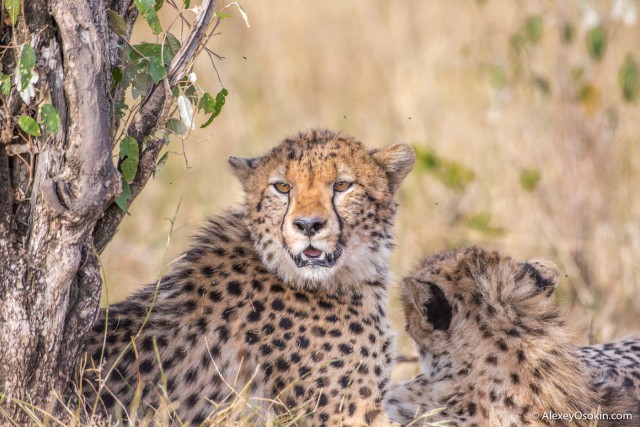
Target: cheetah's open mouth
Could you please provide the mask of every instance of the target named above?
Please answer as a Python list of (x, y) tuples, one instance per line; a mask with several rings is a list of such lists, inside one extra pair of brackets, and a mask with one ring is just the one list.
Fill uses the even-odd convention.
[(325, 267), (329, 268), (333, 267), (338, 259), (342, 254), (342, 246), (340, 246), (332, 253), (328, 253), (317, 249), (312, 246), (309, 246), (299, 254), (295, 255), (291, 254), (291, 256), (298, 268), (310, 266), (313, 267)]

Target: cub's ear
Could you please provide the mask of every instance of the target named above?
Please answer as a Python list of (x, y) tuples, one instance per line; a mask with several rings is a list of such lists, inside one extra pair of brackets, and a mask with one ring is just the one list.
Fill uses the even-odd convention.
[(421, 318), (419, 323), (421, 328), (433, 331), (438, 330), (447, 330), (451, 323), (453, 313), (451, 305), (440, 287), (433, 282), (420, 280), (415, 278), (403, 278), (403, 285), (404, 295), (403, 300), (408, 320), (411, 311), (420, 313)]
[(547, 297), (551, 296), (557, 287), (560, 275), (558, 267), (551, 261), (539, 258), (537, 258), (528, 260), (521, 264), (522, 269), (520, 273), (520, 277), (528, 276), (533, 279), (538, 290), (545, 293)]
[(230, 166), (232, 172), (240, 181), (244, 185), (247, 180), (255, 170), (256, 167), (260, 158), (247, 158), (229, 157), (228, 162)]
[(414, 165), (416, 157), (413, 147), (407, 144), (394, 144), (381, 149), (373, 150), (370, 152), (375, 161), (381, 165), (385, 169), (389, 183), (389, 188), (392, 193), (395, 193), (406, 176), (412, 169)]

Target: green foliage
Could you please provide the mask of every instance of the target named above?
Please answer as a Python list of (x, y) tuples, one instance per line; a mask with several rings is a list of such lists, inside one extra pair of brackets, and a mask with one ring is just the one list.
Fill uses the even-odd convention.
[[(205, 113), (211, 113), (211, 115), (207, 121), (207, 122), (202, 125), (201, 128), (205, 128), (210, 125), (215, 118), (220, 114), (222, 108), (225, 103), (225, 98), (228, 94), (227, 89), (223, 88), (217, 93), (215, 100), (211, 106), (211, 102), (205, 102), (205, 104), (202, 108), (204, 109)], [(200, 103), (197, 109), (200, 110)], [(210, 94), (208, 98), (211, 98)]]
[(41, 135), (40, 129), (36, 121), (31, 117), (25, 115), (21, 115), (18, 120), (18, 125), (23, 131), (29, 135), (37, 137)]
[(118, 13), (114, 11), (109, 9), (108, 14), (109, 24), (112, 30), (122, 37), (125, 36), (127, 28), (126, 27), (126, 23), (123, 17), (118, 14)]
[(504, 234), (505, 230), (501, 228), (497, 227), (491, 225), (492, 216), (490, 212), (482, 212), (475, 214), (471, 215), (465, 218), (465, 225), (469, 228), (486, 234), (495, 236)]
[(586, 37), (587, 49), (592, 58), (597, 61), (601, 61), (605, 55), (607, 43), (607, 37), (605, 29), (602, 25), (598, 25), (588, 30)]
[(622, 92), (623, 98), (626, 102), (637, 102), (640, 90), (640, 76), (637, 62), (631, 53), (627, 53), (625, 60), (620, 69), (618, 77), (618, 81)]
[(175, 134), (180, 136), (186, 134), (188, 130), (187, 126), (180, 120), (175, 118), (170, 118), (165, 124), (165, 129)]
[(26, 44), (22, 47), (21, 55), (19, 65), (19, 69), (21, 84), (20, 90), (26, 89), (30, 83), (31, 79), (33, 75), (33, 69), (36, 63), (36, 59), (34, 49), (30, 45)]
[(124, 179), (127, 183), (131, 183), (134, 179), (136, 175), (139, 162), (139, 147), (137, 142), (132, 136), (127, 136), (120, 142), (120, 151), (119, 155), (120, 161), (120, 170)]
[(11, 84), (10, 75), (2, 75), (0, 72), (0, 94), (4, 96), (7, 96), (10, 92), (11, 88)]
[(475, 180), (475, 172), (472, 170), (457, 162), (446, 159), (440, 156), (432, 149), (414, 146), (416, 154), (416, 169), (428, 172), (432, 174), (447, 187), (457, 191), (463, 191)]
[(156, 0), (134, 0), (134, 3), (138, 11), (141, 15), (147, 22), (155, 35), (159, 34), (163, 31), (157, 14), (156, 4)]
[(12, 25), (15, 26), (18, 17), (21, 9), (21, 5), (20, 0), (4, 0), (4, 6), (10, 18)]
[(122, 190), (120, 194), (116, 199), (115, 202), (119, 208), (123, 211), (128, 214), (128, 205), (131, 198), (132, 194), (130, 186), (127, 182), (123, 175), (121, 184), (122, 186)]
[(60, 125), (60, 119), (58, 113), (54, 107), (50, 104), (46, 104), (41, 107), (41, 121), (42, 125), (48, 132), (53, 133), (57, 133), (59, 129)]
[(524, 32), (528, 40), (532, 43), (537, 43), (541, 40), (543, 33), (543, 21), (541, 16), (529, 16), (525, 22)]
[(526, 191), (530, 192), (534, 190), (537, 186), (541, 178), (541, 172), (537, 169), (523, 169), (520, 174), (520, 183), (522, 188)]

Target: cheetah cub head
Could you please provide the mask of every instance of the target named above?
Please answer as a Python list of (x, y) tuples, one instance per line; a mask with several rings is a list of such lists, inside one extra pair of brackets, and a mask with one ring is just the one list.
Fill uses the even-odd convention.
[(551, 261), (539, 259), (518, 262), (494, 252), (475, 247), (441, 253), (423, 260), (411, 275), (403, 279), (403, 302), (407, 323), (407, 331), (419, 347), (422, 358), (423, 371), (427, 376), (435, 374), (444, 367), (438, 359), (479, 360), (486, 362), (486, 369), (500, 371), (509, 363), (519, 363), (526, 354), (544, 353), (546, 347), (555, 347), (566, 338), (558, 307), (550, 298), (559, 281), (559, 271)]
[(376, 150), (367, 149), (362, 143), (342, 134), (319, 130), (313, 130), (285, 140), (263, 157), (244, 159), (233, 157), (229, 159), (232, 171), (242, 183), (245, 193), (245, 214), (255, 247), (267, 267), (289, 283), (305, 288), (347, 286), (364, 281), (373, 281), (386, 273), (388, 256), (392, 243), (392, 224), (396, 206), (392, 197), (413, 166), (416, 157), (410, 145), (398, 144)]

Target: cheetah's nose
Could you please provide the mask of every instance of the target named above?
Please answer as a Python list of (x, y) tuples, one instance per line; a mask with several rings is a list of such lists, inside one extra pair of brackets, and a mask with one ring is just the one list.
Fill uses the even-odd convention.
[(293, 222), (296, 229), (310, 237), (316, 234), (324, 227), (325, 221), (317, 217), (306, 218), (304, 217), (299, 217)]

